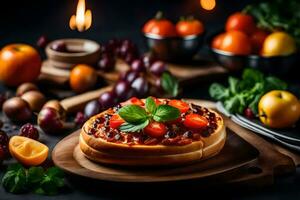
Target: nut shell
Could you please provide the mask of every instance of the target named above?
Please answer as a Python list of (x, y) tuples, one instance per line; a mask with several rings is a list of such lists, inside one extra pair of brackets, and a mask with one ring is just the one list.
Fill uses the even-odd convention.
[(40, 111), (46, 101), (46, 99), (44, 95), (41, 92), (37, 91), (29, 91), (27, 92), (21, 96), (22, 99), (26, 101), (29, 105), (32, 111), (36, 112)]
[(3, 105), (3, 111), (8, 118), (13, 121), (17, 122), (21, 122), (30, 121), (30, 120), (32, 116), (32, 112), (29, 105), (26, 101), (19, 97), (13, 97), (5, 102)]
[(16, 96), (21, 96), (27, 92), (32, 91), (39, 91), (38, 87), (35, 84), (27, 82), (28, 83), (24, 83), (19, 86), (16, 91)]

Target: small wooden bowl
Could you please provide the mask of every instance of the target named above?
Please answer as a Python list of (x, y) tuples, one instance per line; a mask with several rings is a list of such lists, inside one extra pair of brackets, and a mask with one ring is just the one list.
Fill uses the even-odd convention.
[[(91, 40), (81, 39), (61, 39), (53, 41), (47, 45), (45, 51), (51, 65), (55, 67), (61, 68), (68, 69), (72, 68), (74, 65), (79, 64), (87, 64), (94, 65), (100, 58), (100, 45), (96, 42)], [(56, 51), (51, 48), (54, 43), (56, 43), (57, 42), (63, 42), (66, 44), (67, 48), (70, 52), (62, 52)]]

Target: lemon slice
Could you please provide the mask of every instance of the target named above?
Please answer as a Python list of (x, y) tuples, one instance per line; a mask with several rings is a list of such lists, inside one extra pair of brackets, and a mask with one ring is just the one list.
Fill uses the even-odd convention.
[(20, 136), (14, 136), (10, 139), (9, 144), (9, 150), (12, 156), (21, 163), (28, 166), (34, 166), (39, 165), (44, 162), (47, 158), (48, 156), (49, 148), (45, 145), (35, 140), (26, 137)]

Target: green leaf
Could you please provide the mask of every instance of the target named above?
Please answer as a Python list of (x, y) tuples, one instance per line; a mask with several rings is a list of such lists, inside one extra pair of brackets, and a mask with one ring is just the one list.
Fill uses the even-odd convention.
[(49, 195), (54, 195), (58, 193), (59, 188), (63, 187), (65, 185), (64, 178), (64, 174), (62, 170), (56, 167), (51, 167), (45, 172), (43, 177), (39, 184), (35, 189), (34, 191), (36, 194)]
[(171, 121), (176, 119), (180, 116), (180, 112), (179, 109), (176, 108), (168, 105), (159, 105), (156, 110), (155, 114), (154, 114), (153, 118), (155, 121), (162, 122)]
[(153, 114), (154, 112), (155, 114), (156, 108), (157, 107), (155, 102), (152, 97), (148, 97), (146, 100), (146, 109), (149, 113)]
[(31, 184), (35, 184), (39, 182), (43, 179), (44, 173), (44, 169), (41, 167), (32, 167), (28, 169), (27, 178), (28, 183)]
[(178, 95), (179, 89), (179, 84), (177, 79), (169, 73), (166, 72), (162, 74), (161, 79), (161, 83), (162, 87), (166, 93), (172, 96), (172, 97), (176, 97)]
[(257, 70), (249, 68), (247, 68), (243, 71), (242, 78), (243, 80), (247, 80), (253, 82), (253, 83), (262, 82), (264, 81), (264, 77), (263, 73)]
[(60, 168), (56, 167), (50, 167), (46, 172), (47, 175), (51, 177), (60, 177), (60, 178), (64, 177), (64, 173)]
[(237, 87), (239, 80), (238, 79), (233, 77), (229, 77), (228, 81), (229, 83), (229, 89), (232, 94), (236, 94), (238, 91), (237, 92)]
[(14, 193), (18, 194), (19, 193), (23, 193), (27, 191), (27, 184), (26, 171), (24, 167), (20, 167), (19, 165), (15, 165), (8, 168), (11, 170), (8, 170), (5, 174), (2, 179), (2, 184), (6, 191), (11, 192), (9, 193)]
[(119, 111), (119, 115), (127, 122), (131, 124), (139, 124), (147, 120), (148, 118), (148, 116), (145, 110), (141, 107), (137, 105), (129, 105), (122, 107)]
[(147, 120), (139, 124), (135, 124), (125, 123), (120, 126), (120, 131), (127, 132), (136, 132), (143, 129), (144, 128), (149, 124), (149, 120)]
[(229, 97), (230, 96), (229, 89), (226, 88), (222, 85), (217, 83), (213, 83), (210, 87), (209, 89), (209, 93), (212, 98), (216, 100), (223, 100)]
[(287, 84), (283, 81), (277, 78), (277, 77), (270, 76), (266, 78), (266, 86), (268, 90), (286, 90), (287, 88)]

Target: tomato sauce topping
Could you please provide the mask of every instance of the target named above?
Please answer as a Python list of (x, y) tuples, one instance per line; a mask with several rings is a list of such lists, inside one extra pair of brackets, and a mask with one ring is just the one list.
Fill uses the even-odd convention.
[[(211, 112), (206, 108), (192, 104), (175, 102), (172, 100), (164, 100), (163, 104), (173, 104), (180, 108), (181, 114), (178, 119), (164, 123), (152, 122), (146, 127), (144, 129), (137, 132), (127, 133), (120, 131), (118, 127), (122, 124), (122, 118), (118, 117), (116, 113), (123, 105), (118, 105), (113, 108), (107, 110), (105, 114), (98, 117), (93, 120), (88, 128), (87, 133), (97, 138), (101, 138), (109, 142), (131, 145), (139, 144), (140, 145), (165, 145), (170, 146), (175, 145), (180, 146), (189, 144), (195, 141), (199, 141), (201, 137), (209, 137), (218, 127), (218, 122), (222, 120), (215, 113)], [(114, 117), (118, 121), (111, 122)], [(187, 110), (186, 105), (190, 105)]]

